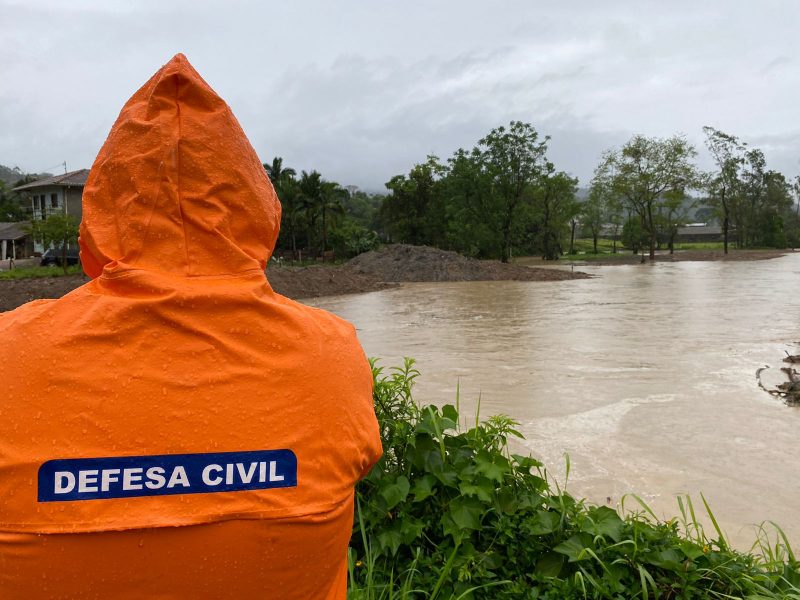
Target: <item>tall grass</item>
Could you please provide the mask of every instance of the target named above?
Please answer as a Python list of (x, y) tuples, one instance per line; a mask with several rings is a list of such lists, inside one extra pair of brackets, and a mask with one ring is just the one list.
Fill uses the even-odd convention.
[(781, 528), (765, 523), (749, 554), (732, 550), (704, 498), (701, 503), (714, 528), (708, 533), (701, 524), (691, 497), (679, 498), (680, 517), (662, 522), (640, 497), (625, 498), (635, 510), (624, 507), (622, 513), (575, 498), (550, 479), (544, 466), (534, 458), (510, 453), (507, 439), (521, 436), (513, 419), (497, 415), (462, 428), (458, 394), (455, 406), (421, 406), (412, 399), (412, 385), (419, 374), (410, 359), (403, 366), (386, 371), (374, 364), (375, 404), (384, 446), (384, 457), (357, 489), (357, 516), (350, 547), (349, 598), (358, 600), (507, 598), (522, 599), (603, 598), (621, 599), (636, 598), (800, 598), (800, 566)]
[(82, 267), (79, 265), (72, 265), (67, 267), (67, 273), (65, 273), (63, 268), (59, 266), (40, 266), (16, 268), (4, 271), (0, 271), (0, 280), (25, 279), (51, 277), (57, 277), (67, 275), (78, 274), (82, 273)]

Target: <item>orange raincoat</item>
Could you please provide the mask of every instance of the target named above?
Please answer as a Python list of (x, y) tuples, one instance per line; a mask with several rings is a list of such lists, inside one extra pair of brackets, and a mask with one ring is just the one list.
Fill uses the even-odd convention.
[(95, 162), (84, 191), (80, 240), (82, 264), (91, 281), (60, 299), (35, 301), (0, 316), (0, 363), (6, 366), (0, 397), (0, 598), (345, 598), (346, 550), (352, 526), (354, 485), (380, 457), (381, 449), (371, 395), (371, 372), (351, 324), (323, 311), (303, 306), (273, 293), (263, 273), (278, 234), (281, 207), (263, 168), (228, 106), (213, 91), (181, 55), (177, 55), (128, 100)]

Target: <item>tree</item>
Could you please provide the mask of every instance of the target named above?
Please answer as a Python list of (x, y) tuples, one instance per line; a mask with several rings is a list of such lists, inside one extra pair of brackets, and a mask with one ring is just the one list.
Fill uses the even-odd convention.
[(342, 202), (347, 196), (347, 191), (337, 183), (323, 180), (320, 173), (316, 171), (308, 172), (302, 171), (298, 187), (300, 195), (300, 204), (305, 210), (308, 220), (310, 234), (315, 235), (315, 228), (317, 221), (321, 222), (320, 248), (319, 253), (324, 261), (324, 254), (327, 248), (327, 235), (331, 219), (344, 214), (344, 208)]
[(791, 224), (793, 216), (793, 208), (792, 187), (783, 174), (773, 170), (769, 170), (764, 173), (761, 203), (758, 210), (758, 216), (754, 228), (753, 245), (779, 248), (784, 248), (788, 245), (787, 224)]
[(730, 221), (736, 194), (740, 185), (739, 174), (744, 162), (744, 151), (746, 144), (739, 141), (736, 137), (722, 132), (706, 125), (703, 129), (706, 136), (706, 145), (717, 167), (717, 171), (706, 178), (706, 188), (712, 205), (720, 214), (722, 227), (724, 247), (724, 254), (728, 253)]
[(598, 185), (591, 185), (588, 200), (581, 207), (581, 219), (585, 227), (591, 235), (593, 242), (593, 253), (598, 254), (598, 240), (603, 227), (606, 221), (606, 210), (602, 187)]
[(657, 243), (657, 209), (666, 194), (681, 192), (696, 185), (698, 177), (696, 169), (691, 160), (697, 153), (684, 138), (676, 136), (666, 139), (652, 138), (636, 135), (619, 150), (611, 150), (605, 153), (595, 173), (595, 179), (618, 195), (626, 206), (638, 216), (642, 228), (648, 237), (650, 261), (654, 260)]
[(800, 246), (800, 176), (796, 176), (791, 186), (793, 198), (794, 208), (789, 208), (789, 217), (787, 221), (790, 225), (787, 234), (787, 244), (793, 248)]
[(295, 169), (287, 167), (284, 170), (282, 157), (274, 157), (271, 164), (264, 163), (263, 165), (271, 181), (276, 188), (276, 189), (280, 187), (282, 183), (288, 180), (293, 180), (296, 175)]
[(530, 188), (540, 176), (545, 165), (545, 157), (549, 135), (539, 142), (539, 133), (530, 124), (512, 120), (508, 129), (501, 127), (494, 129), (485, 137), (479, 141), (478, 154), (491, 183), (491, 193), (493, 200), (491, 212), (484, 217), (494, 220), (499, 227), (501, 237), (500, 258), (502, 262), (508, 262), (511, 257), (513, 226), (523, 204), (524, 199)]
[(539, 179), (534, 193), (535, 211), (540, 216), (537, 220), (540, 240), (539, 245), (543, 260), (557, 260), (562, 252), (561, 240), (570, 221), (578, 214), (580, 208), (575, 198), (578, 180), (563, 172), (556, 172), (553, 163), (547, 162)]
[(631, 250), (633, 254), (638, 254), (644, 245), (648, 243), (649, 237), (642, 227), (641, 220), (638, 216), (629, 216), (622, 227), (621, 239), (623, 246)]
[(765, 188), (766, 164), (766, 159), (763, 152), (759, 149), (750, 149), (744, 153), (744, 167), (741, 174), (741, 191), (738, 204), (734, 212), (736, 225), (738, 244), (741, 248), (755, 246), (757, 237), (756, 228)]
[(290, 239), (293, 261), (297, 255), (297, 218), (301, 207), (299, 200), (300, 196), (297, 184), (295, 180), (296, 172), (294, 168), (283, 168), (283, 158), (274, 156), (272, 163), (263, 165), (273, 185), (282, 207), (282, 224), (281, 231), (287, 233)]
[(385, 200), (382, 210), (387, 227), (392, 237), (402, 242), (416, 245), (427, 244), (440, 246), (444, 244), (445, 232), (445, 211), (439, 182), (445, 170), (436, 156), (428, 156), (426, 162), (415, 165), (407, 175), (397, 175), (384, 185), (392, 192)]
[(479, 148), (468, 151), (459, 148), (447, 162), (447, 172), (442, 184), (446, 208), (446, 233), (447, 247), (467, 255), (479, 257), (489, 257), (498, 256), (498, 228), (492, 218), (494, 203), (490, 176), (487, 172)]
[(658, 212), (658, 225), (667, 241), (670, 254), (674, 254), (674, 244), (679, 228), (686, 223), (688, 216), (688, 211), (695, 206), (695, 202), (688, 199), (683, 190), (673, 190), (664, 194)]
[(68, 246), (77, 242), (79, 229), (78, 228), (78, 222), (72, 215), (62, 214), (54, 214), (49, 216), (44, 220), (34, 220), (27, 230), (33, 237), (37, 241), (43, 244), (45, 248), (52, 246), (60, 250), (61, 254), (61, 263), (65, 274), (67, 271), (67, 259), (66, 255)]
[(331, 182), (323, 181), (321, 187), (321, 194), (318, 208), (321, 212), (322, 232), (322, 260), (325, 261), (325, 253), (327, 249), (327, 239), (328, 227), (333, 220), (345, 214), (344, 208), (342, 203), (348, 196), (348, 192), (336, 182)]
[(25, 213), (21, 206), (18, 195), (13, 190), (8, 187), (4, 181), (0, 180), (0, 221), (11, 222), (25, 220)]

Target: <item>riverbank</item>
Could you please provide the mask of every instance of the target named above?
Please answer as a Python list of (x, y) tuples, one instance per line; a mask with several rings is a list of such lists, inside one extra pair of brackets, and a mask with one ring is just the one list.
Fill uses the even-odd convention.
[[(338, 265), (314, 265), (306, 267), (296, 267), (270, 264), (267, 275), (270, 284), (277, 293), (296, 300), (377, 291), (396, 286), (401, 282), (456, 281), (555, 281), (590, 278), (587, 274), (578, 271), (572, 272), (473, 259), (458, 254), (433, 248), (397, 244), (363, 254), (346, 263)], [(7, 311), (35, 299), (60, 297), (88, 281), (81, 273), (56, 277), (42, 277), (0, 280), (0, 311)]]
[[(507, 440), (521, 436), (517, 422), (503, 415), (483, 420), (460, 412), (458, 405), (423, 405), (412, 399), (412, 389), (419, 373), (409, 358), (402, 367), (386, 370), (375, 368), (374, 400), (385, 455), (357, 487), (357, 518), (349, 549), (349, 596), (356, 598), (411, 597), (410, 588), (452, 598), (473, 597), (506, 599), (527, 598), (800, 598), (798, 563), (785, 536), (777, 526), (762, 528), (751, 551), (741, 552), (732, 549), (703, 495), (694, 503), (688, 495), (682, 499), (681, 514), (663, 521), (638, 496), (630, 496), (615, 509), (581, 500), (553, 481), (544, 463), (528, 455), (511, 453)], [(706, 513), (712, 527), (706, 529), (696, 516)]]
[(758, 367), (771, 366), (764, 374), (767, 387), (783, 381), (784, 354), (800, 355), (797, 315), (800, 311), (800, 256), (799, 251), (773, 260), (586, 267), (598, 277), (553, 285), (501, 282), (404, 284), (402, 288), (360, 296), (330, 297), (309, 302), (355, 323), (367, 356), (380, 356), (393, 363), (414, 355), (425, 370), (418, 386), (419, 398), (439, 406), (459, 400), (467, 415), (475, 412), (480, 398), (481, 414), (506, 414), (518, 419), (527, 441), (514, 441), (519, 454), (535, 453), (561, 482), (565, 479), (564, 452), (571, 456), (570, 486), (575, 493), (599, 504), (616, 504), (625, 494), (640, 494), (657, 514), (670, 518), (677, 510), (675, 496), (704, 494), (715, 511), (718, 522), (737, 549), (748, 550), (754, 538), (754, 526), (767, 519), (781, 524), (794, 544), (800, 545), (800, 525), (793, 500), (799, 492), (790, 457), (796, 453), (800, 411), (759, 389), (755, 375)]
[[(699, 249), (695, 250), (677, 250), (672, 254), (667, 251), (657, 251), (654, 262), (721, 261), (754, 261), (774, 259), (793, 252), (793, 250), (784, 250), (764, 249), (746, 250), (730, 249), (727, 255), (720, 249)], [(524, 265), (546, 265), (555, 266), (567, 264), (572, 265), (619, 265), (640, 264), (642, 259), (640, 254), (633, 254), (628, 251), (621, 251), (615, 254), (608, 253), (571, 255), (563, 257), (560, 261), (544, 261), (537, 257), (522, 257), (515, 262)], [(649, 256), (645, 253), (645, 262), (649, 262)]]

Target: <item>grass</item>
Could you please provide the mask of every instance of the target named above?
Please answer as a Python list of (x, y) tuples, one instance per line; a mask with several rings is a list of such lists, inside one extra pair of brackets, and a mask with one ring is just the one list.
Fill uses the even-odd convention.
[(766, 523), (749, 553), (732, 550), (704, 497), (701, 504), (713, 527), (707, 532), (697, 518), (698, 511), (690, 497), (678, 498), (680, 516), (664, 522), (638, 497), (628, 496), (619, 511), (577, 499), (549, 477), (544, 465), (530, 456), (511, 454), (508, 444), (509, 437), (522, 437), (512, 419), (501, 415), (462, 423), (458, 391), (454, 406), (421, 406), (412, 399), (412, 388), (418, 373), (410, 359), (403, 366), (386, 372), (373, 364), (375, 406), (384, 446), (384, 456), (357, 489), (357, 516), (349, 551), (349, 596), (350, 600), (431, 599), (464, 600), (482, 598), (517, 599), (607, 598), (611, 599), (774, 598), (800, 598), (800, 566), (784, 533), (776, 526)]
[[(622, 247), (621, 241), (617, 240), (617, 253), (613, 253), (613, 240), (604, 238), (598, 239), (598, 253), (594, 254), (593, 241), (589, 238), (575, 239), (575, 253), (562, 255), (562, 260), (571, 261), (587, 261), (600, 260), (604, 261), (615, 260), (629, 260), (633, 255), (631, 251)], [(705, 250), (722, 251), (724, 247), (723, 242), (687, 242), (685, 243), (675, 243), (674, 247), (675, 251), (698, 250)], [(729, 249), (734, 249), (733, 244), (729, 244)], [(664, 246), (661, 251), (668, 250)]]
[(82, 273), (82, 267), (79, 265), (73, 265), (67, 267), (67, 273), (65, 273), (62, 267), (56, 266), (48, 266), (44, 267), (40, 266), (16, 268), (6, 271), (0, 271), (0, 280), (25, 279), (51, 277), (57, 277), (65, 275), (79, 274)]

